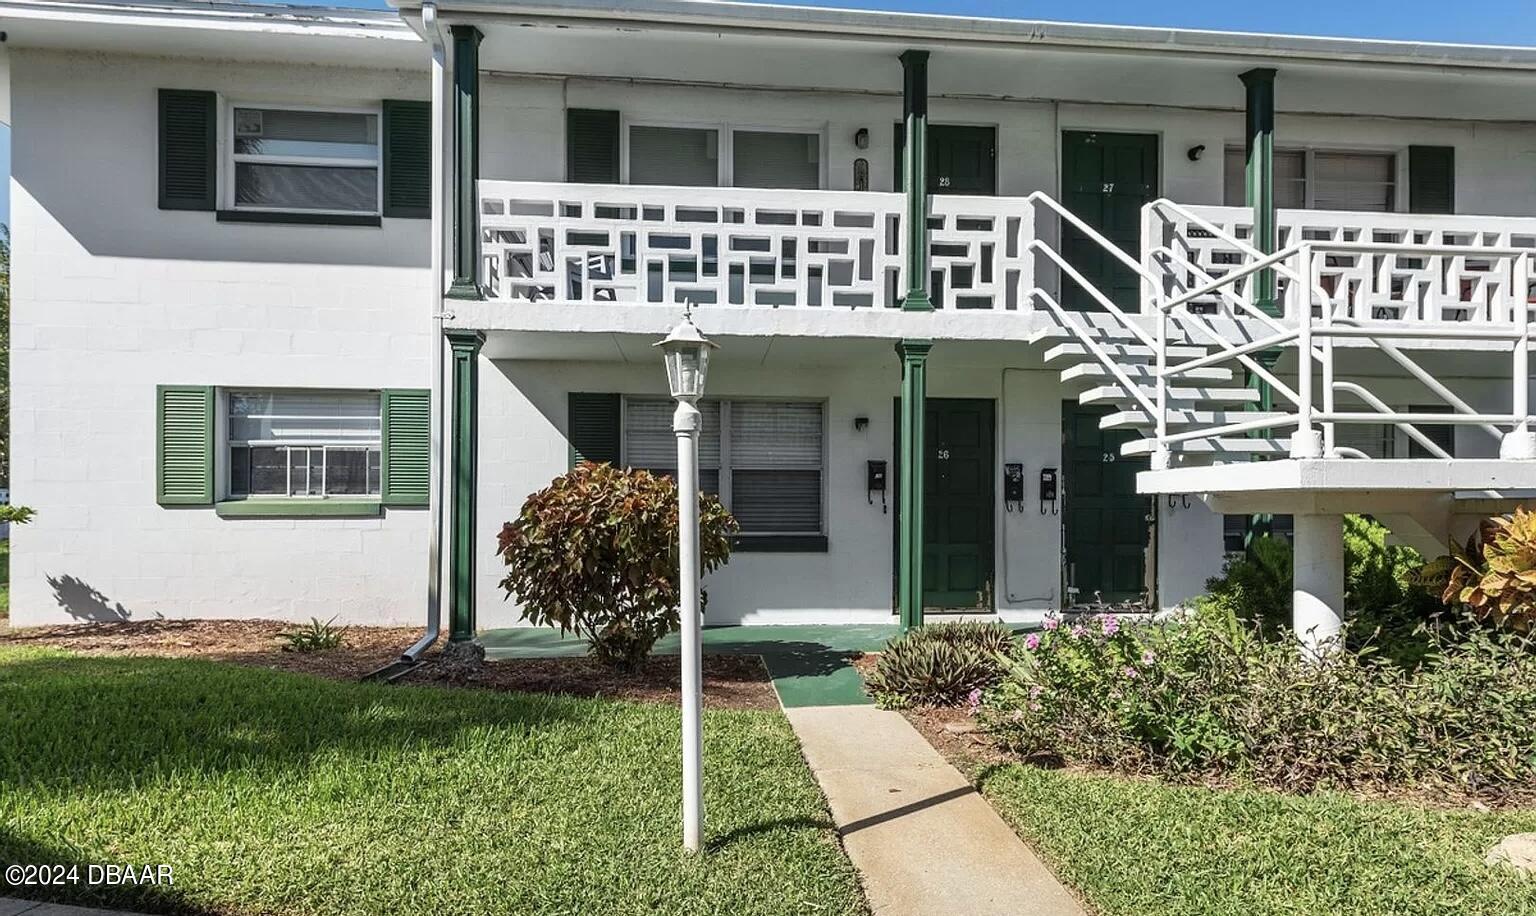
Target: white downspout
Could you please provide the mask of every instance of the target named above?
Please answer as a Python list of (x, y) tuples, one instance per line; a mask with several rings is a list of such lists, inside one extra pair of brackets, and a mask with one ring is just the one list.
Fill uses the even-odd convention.
[(429, 431), (429, 568), (428, 572), (426, 629), (421, 639), (403, 653), (402, 662), (415, 662), (421, 654), (438, 640), (441, 629), (442, 537), (444, 528), (443, 477), (445, 473), (443, 423), (444, 319), (444, 286), (446, 203), (446, 143), (447, 117), (446, 106), (447, 52), (435, 2), (427, 0), (421, 10), (422, 27), (431, 48), (431, 186), (433, 190), (430, 211), (430, 246), (429, 269), (431, 280), (429, 305), (432, 321)]

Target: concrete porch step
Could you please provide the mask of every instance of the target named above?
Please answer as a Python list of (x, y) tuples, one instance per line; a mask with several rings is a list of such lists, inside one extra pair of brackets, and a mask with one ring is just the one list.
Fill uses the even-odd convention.
[[(1060, 377), (1063, 382), (1085, 381), (1094, 382), (1105, 380), (1114, 381), (1114, 377), (1102, 366), (1095, 361), (1080, 363), (1062, 370)], [(1233, 371), (1219, 366), (1190, 370), (1180, 375), (1181, 381), (1201, 381), (1228, 382), (1233, 379)], [(1132, 380), (1156, 380), (1156, 367), (1145, 363), (1127, 362), (1119, 365), (1125, 375)]]
[[(1278, 420), (1287, 415), (1282, 413), (1239, 410), (1204, 410), (1170, 409), (1168, 418), (1169, 426), (1209, 426), (1213, 427), (1262, 419)], [(1100, 418), (1100, 429), (1149, 429), (1155, 426), (1154, 418), (1143, 410), (1133, 409), (1108, 414)]]
[[(1289, 439), (1266, 439), (1239, 437), (1216, 437), (1169, 444), (1170, 451), (1188, 454), (1208, 455), (1219, 457), (1226, 455), (1238, 456), (1267, 455), (1289, 456), (1290, 443)], [(1129, 457), (1150, 455), (1155, 451), (1156, 441), (1152, 439), (1143, 439), (1129, 442), (1121, 448), (1122, 455)]]
[[(1196, 403), (1256, 403), (1260, 397), (1259, 390), (1246, 388), (1233, 388), (1170, 386), (1167, 393), (1172, 406), (1181, 406), (1179, 402)], [(1118, 402), (1131, 403), (1131, 397), (1122, 386), (1116, 384), (1092, 387), (1080, 393), (1078, 397), (1079, 403), (1086, 405)], [(1155, 385), (1138, 385), (1136, 390), (1155, 402), (1157, 391)]]
[[(1151, 362), (1156, 359), (1153, 349), (1139, 343), (1124, 343), (1113, 342), (1101, 344), (1102, 349), (1115, 360)], [(1077, 342), (1065, 342), (1047, 349), (1042, 358), (1046, 364), (1068, 359), (1081, 360), (1095, 358), (1084, 343)], [(1180, 360), (1192, 360), (1206, 356), (1209, 351), (1205, 347), (1175, 346), (1167, 347), (1168, 358)]]

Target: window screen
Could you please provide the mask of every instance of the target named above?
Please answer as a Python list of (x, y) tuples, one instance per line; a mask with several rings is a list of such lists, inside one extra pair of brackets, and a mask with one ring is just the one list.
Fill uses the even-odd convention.
[(1316, 209), (1376, 212), (1392, 212), (1396, 206), (1395, 157), (1391, 154), (1318, 152), (1314, 155), (1313, 204)]
[(1393, 458), (1395, 451), (1395, 428), (1388, 424), (1335, 424), (1335, 446), (1356, 449), (1373, 459)]
[(746, 532), (795, 533), (819, 533), (822, 529), (821, 509), (823, 438), (823, 415), (820, 403), (787, 401), (737, 401), (731, 405), (730, 459), (732, 478), (730, 509)]
[(380, 494), (381, 443), (380, 398), (377, 392), (231, 392), (228, 403), (228, 437), (231, 496), (315, 497)]
[[(823, 532), (824, 416), (820, 402), (736, 400), (700, 402), (704, 423), (700, 438), (701, 490), (715, 492), (740, 523), (742, 534), (819, 534)], [(676, 470), (676, 439), (671, 427), (674, 404), (671, 400), (628, 398), (624, 410), (624, 462), (629, 466), (671, 475)]]
[(361, 213), (379, 212), (379, 117), (372, 113), (237, 107), (232, 111), (233, 204), (236, 208)]
[(632, 126), (629, 130), (629, 181), (633, 184), (696, 186), (712, 187), (720, 184), (719, 167), (719, 131), (713, 128), (706, 129), (650, 126)]
[(820, 137), (813, 133), (738, 131), (733, 132), (733, 185), (740, 187), (815, 189), (820, 186)]
[[(623, 463), (627, 466), (673, 476), (677, 467), (677, 446), (672, 424), (675, 402), (667, 399), (646, 399), (632, 398), (625, 401), (624, 412)], [(721, 447), (720, 426), (721, 407), (719, 401), (703, 401), (698, 405), (702, 415), (703, 425), (699, 435), (700, 487), (703, 492), (719, 494), (720, 490)]]

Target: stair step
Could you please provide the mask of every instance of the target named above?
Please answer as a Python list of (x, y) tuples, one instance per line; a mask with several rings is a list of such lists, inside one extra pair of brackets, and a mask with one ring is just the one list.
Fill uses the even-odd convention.
[[(1289, 456), (1290, 444), (1289, 439), (1267, 439), (1240, 437), (1218, 437), (1170, 443), (1169, 450), (1189, 454), (1277, 455)], [(1157, 442), (1152, 439), (1134, 440), (1122, 446), (1121, 453), (1126, 456), (1140, 456), (1153, 454)]]
[[(1100, 346), (1108, 355), (1119, 360), (1141, 360), (1149, 363), (1155, 359), (1155, 350), (1139, 343), (1104, 343)], [(1095, 358), (1085, 345), (1079, 342), (1064, 342), (1045, 350), (1043, 361), (1048, 364), (1055, 361), (1066, 359), (1075, 359), (1079, 360)], [(1179, 360), (1195, 359), (1205, 356), (1209, 351), (1202, 347), (1178, 346), (1168, 346), (1167, 351), (1169, 358)]]
[[(1095, 341), (1100, 343), (1117, 342), (1139, 342), (1133, 331), (1125, 326), (1104, 327), (1090, 326), (1087, 330)], [(1027, 339), (1031, 344), (1053, 341), (1073, 341), (1079, 339), (1077, 330), (1057, 325), (1038, 329)], [(1182, 332), (1170, 335), (1170, 342), (1175, 345), (1198, 345)]]
[[(1180, 406), (1184, 403), (1256, 403), (1260, 398), (1260, 391), (1248, 388), (1233, 388), (1170, 386), (1167, 391), (1171, 406)], [(1078, 396), (1079, 403), (1086, 405), (1110, 402), (1130, 402), (1130, 397), (1121, 385), (1102, 385), (1087, 389)], [(1138, 385), (1136, 389), (1152, 400), (1156, 399), (1156, 385)]]
[[(1272, 419), (1277, 421), (1286, 416), (1282, 413), (1238, 410), (1219, 410), (1215, 411), (1180, 409), (1170, 409), (1168, 418), (1169, 426), (1189, 426), (1193, 425), (1214, 427), (1263, 419)], [(1101, 418), (1099, 425), (1101, 429), (1149, 429), (1155, 426), (1153, 417), (1141, 409), (1135, 409), (1110, 413)]]
[[(1107, 380), (1114, 381), (1114, 377), (1102, 366), (1095, 361), (1080, 363), (1062, 370), (1060, 375), (1062, 382)], [(1211, 381), (1230, 382), (1234, 375), (1231, 369), (1220, 367), (1208, 367), (1186, 371), (1179, 376), (1181, 381)], [(1120, 366), (1125, 375), (1132, 380), (1155, 380), (1156, 367), (1143, 363), (1130, 362)]]

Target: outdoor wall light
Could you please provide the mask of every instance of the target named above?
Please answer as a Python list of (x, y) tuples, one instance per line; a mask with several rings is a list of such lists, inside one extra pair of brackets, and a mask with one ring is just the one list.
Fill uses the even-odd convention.
[(705, 338), (691, 321), (691, 315), (685, 314), (684, 318), (673, 328), (668, 337), (654, 345), (662, 350), (669, 382), (671, 397), (686, 401), (694, 401), (703, 396), (710, 350), (719, 346)]
[(1205, 144), (1199, 144), (1188, 149), (1187, 154), (1188, 159), (1193, 162), (1198, 161), (1202, 158), (1206, 148)]
[(859, 416), (854, 418), (854, 426), (855, 430), (861, 432), (867, 430), (869, 423), (869, 418), (866, 416)]
[(863, 150), (868, 148), (870, 136), (868, 128), (859, 128), (854, 135), (854, 143), (857, 149)]

